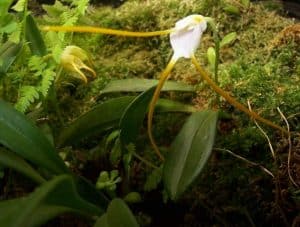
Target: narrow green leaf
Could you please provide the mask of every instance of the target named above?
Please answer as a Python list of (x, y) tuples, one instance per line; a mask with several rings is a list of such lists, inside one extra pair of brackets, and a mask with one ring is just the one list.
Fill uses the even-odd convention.
[(208, 110), (206, 111), (198, 112), (194, 113), (190, 116), (173, 142), (169, 154), (166, 159), (163, 171), (163, 180), (172, 200), (176, 200), (190, 185), (201, 172), (211, 153), (215, 135), (217, 118), (217, 112)]
[(21, 113), (16, 110), (10, 105), (4, 101), (0, 100), (0, 143), (2, 144), (22, 157), (28, 160), (38, 166), (46, 169), (55, 174), (67, 173), (69, 171), (63, 161), (56, 152), (54, 148), (48, 140), (39, 129), (37, 126), (36, 126)]
[(30, 178), (37, 183), (40, 184), (46, 181), (45, 180), (36, 170), (35, 170), (25, 161), (22, 159), (17, 155), (12, 152), (5, 150), (7, 149), (1, 148), (0, 149), (0, 165), (3, 166), (10, 168)]
[(209, 47), (207, 51), (207, 56), (208, 62), (210, 67), (214, 70), (215, 66), (216, 56), (216, 52), (214, 48), (213, 47)]
[(78, 194), (71, 176), (62, 175), (54, 178), (50, 181), (43, 184), (27, 197), (4, 201), (0, 202), (0, 223), (5, 223), (5, 227), (27, 227), (40, 226), (52, 218), (62, 213), (69, 212), (74, 212), (89, 215), (101, 215), (104, 211), (82, 199)]
[(184, 104), (180, 102), (175, 101), (167, 99), (159, 99), (155, 108), (155, 111), (160, 112), (182, 112), (191, 113), (196, 111), (196, 109), (194, 106), (190, 105)]
[[(143, 79), (135, 78), (136, 79), (131, 79), (115, 80), (110, 82), (101, 92), (101, 94), (103, 94), (115, 92), (141, 92), (146, 90), (158, 84), (158, 80), (147, 79)], [(188, 85), (180, 82), (172, 81), (166, 81), (162, 89), (162, 91), (174, 91), (191, 92), (195, 92), (195, 90), (194, 86)]]
[(30, 15), (28, 15), (26, 19), (26, 24), (25, 26), (26, 30), (25, 35), (26, 33), (26, 40), (28, 41), (29, 45), (31, 51), (34, 55), (43, 56), (47, 54), (47, 50), (43, 39), (39, 30), (35, 22), (33, 17)]
[(134, 99), (126, 109), (120, 121), (120, 139), (121, 143), (124, 147), (130, 144), (131, 143), (135, 143), (136, 138), (138, 135), (150, 102), (151, 100), (156, 87), (154, 86), (142, 93)]
[(220, 44), (220, 48), (222, 48), (222, 47), (235, 41), (237, 37), (237, 33), (236, 32), (232, 32), (228, 34), (224, 36), (225, 37), (221, 40)]
[(124, 96), (126, 97), (117, 98), (109, 100), (103, 103), (96, 106), (90, 111), (81, 116), (64, 129), (62, 131), (59, 136), (58, 141), (58, 146), (62, 146), (73, 143), (85, 137), (94, 133), (99, 133), (103, 131), (117, 126), (120, 118), (128, 105), (135, 98), (131, 96)]
[(0, 48), (0, 74), (3, 74), (7, 72), (9, 68), (15, 60), (20, 52), (21, 52), (22, 48), (23, 45), (21, 43), (17, 44), (13, 43), (14, 42), (7, 41), (7, 42), (3, 44)]

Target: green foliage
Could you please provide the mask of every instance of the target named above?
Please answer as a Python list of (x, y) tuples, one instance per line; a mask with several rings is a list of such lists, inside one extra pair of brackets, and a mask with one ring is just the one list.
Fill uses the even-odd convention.
[[(247, 218), (264, 222), (271, 223), (259, 214), (279, 216), (269, 192), (273, 191), (272, 182), (262, 177), (258, 170), (245, 167), (230, 156), (217, 153), (207, 168), (203, 168), (211, 153), (216, 125), (216, 114), (204, 123), (200, 112), (193, 113), (180, 131), (180, 127), (187, 114), (192, 113), (209, 105), (212, 95), (201, 82), (198, 75), (191, 67), (189, 61), (181, 61), (172, 72), (171, 79), (163, 88), (164, 99), (160, 99), (157, 104), (154, 131), (164, 154), (168, 153), (165, 163), (159, 163), (149, 146), (145, 131), (144, 115), (151, 95), (146, 91), (158, 82), (150, 78), (158, 78), (170, 56), (171, 52), (168, 36), (145, 39), (128, 38), (91, 34), (76, 34), (60, 32), (40, 32), (38, 28), (43, 25), (88, 25), (136, 31), (153, 31), (171, 28), (177, 20), (191, 14), (198, 13), (215, 18), (217, 26), (215, 30), (210, 26), (203, 37), (200, 49), (195, 55), (201, 59), (207, 57), (208, 62), (202, 62), (218, 73), (220, 86), (243, 103), (250, 101), (254, 110), (279, 122), (279, 116), (275, 110), (278, 105), (288, 117), (291, 127), (298, 130), (299, 124), (293, 114), (299, 109), (299, 45), (290, 39), (274, 44), (273, 39), (280, 30), (293, 22), (266, 10), (259, 4), (252, 4), (247, 0), (230, 0), (146, 1), (128, 1), (118, 8), (104, 7), (90, 7), (87, 14), (88, 0), (56, 1), (54, 5), (43, 5), (46, 13), (42, 18), (30, 16), (30, 12), (26, 12), (26, 1), (20, 0), (15, 7), (19, 13), (8, 12), (12, 1), (2, 0), (0, 4), (0, 65), (1, 75), (0, 91), (6, 100), (15, 104), (18, 110), (28, 113), (31, 119), (38, 122), (40, 127), (47, 124), (53, 132), (50, 139), (62, 150), (56, 151), (40, 130), (9, 106), (3, 104), (0, 113), (0, 141), (10, 150), (0, 150), (1, 173), (4, 165), (43, 185), (23, 199), (17, 199), (0, 203), (1, 214), (15, 210), (21, 218), (14, 220), (7, 216), (12, 222), (21, 220), (25, 223), (38, 225), (65, 211), (72, 211), (89, 216), (99, 216), (106, 208), (108, 201), (96, 188), (104, 190), (112, 198), (122, 195), (126, 201), (141, 200), (140, 194), (129, 194), (130, 186), (136, 190), (145, 190), (145, 202), (153, 195), (162, 195), (156, 191), (168, 189), (171, 199), (183, 198), (183, 204), (191, 204), (182, 225), (193, 226), (196, 222), (205, 225), (247, 225), (234, 215), (245, 211)], [(276, 167), (271, 161), (265, 140), (250, 120), (228, 107), (221, 98), (219, 106), (230, 115), (234, 115), (234, 119), (222, 119), (218, 128), (221, 134), (218, 138), (217, 145), (259, 162), (275, 171)], [(76, 85), (77, 81), (62, 81), (63, 73), (60, 69), (60, 56), (66, 45), (79, 45), (91, 52), (97, 77), (87, 85)], [(98, 219), (95, 226), (137, 226), (133, 215), (122, 200), (113, 200), (104, 216)], [(35, 200), (39, 191), (47, 191), (46, 200)], [(143, 217), (144, 206), (136, 204), (134, 211)], [(189, 218), (200, 213), (202, 218), (189, 224)], [(78, 174), (95, 181), (100, 172), (96, 187)], [(1, 182), (15, 177), (8, 170)], [(67, 150), (67, 157), (62, 160), (56, 154)], [(135, 96), (123, 96), (129, 92), (146, 92)], [(52, 174), (68, 173), (70, 175), (51, 178)], [(32, 220), (28, 221), (21, 211), (25, 210)], [(195, 182), (195, 187), (188, 193), (183, 193)], [(116, 171), (122, 176), (122, 187), (117, 187), (120, 178)], [(195, 106), (187, 105), (193, 99)], [(171, 142), (171, 152), (166, 152)], [(285, 156), (280, 157), (284, 165)], [(288, 187), (280, 182), (284, 190)], [(66, 168), (66, 162), (73, 173)], [(31, 206), (34, 200), (38, 206)], [(185, 103), (174, 101), (178, 98)], [(299, 193), (295, 191), (295, 201)], [(172, 204), (177, 210), (177, 203)], [(179, 115), (174, 112), (185, 112)], [(79, 198), (83, 204), (77, 203)]]
[(146, 181), (144, 185), (144, 190), (147, 191), (151, 191), (157, 189), (157, 188), (159, 184), (162, 180), (163, 170), (163, 166), (161, 166), (158, 168), (153, 170), (147, 177)]
[(0, 202), (0, 210), (1, 214), (0, 218), (0, 222), (5, 224), (8, 227), (17, 227), (21, 225), (25, 227), (40, 226), (48, 220), (62, 213), (69, 212), (75, 212), (88, 215), (100, 215), (104, 212), (100, 208), (82, 199), (78, 193), (72, 177), (66, 175), (62, 175), (56, 177), (49, 181), (43, 184), (27, 197), (4, 201)]
[(32, 56), (29, 60), (28, 64), (30, 72), (31, 72), (33, 82), (38, 83), (34, 86), (30, 85), (23, 85), (20, 89), (20, 96), (16, 104), (15, 105), (18, 110), (24, 113), (30, 106), (30, 105), (36, 101), (41, 97), (46, 98), (53, 81), (54, 81), (56, 73), (54, 71), (54, 67), (52, 66), (48, 66), (48, 65), (44, 60), (44, 58), (36, 56)]
[(30, 178), (34, 181), (40, 184), (41, 183), (45, 182), (45, 179), (35, 170), (25, 161), (17, 155), (12, 152), (6, 150), (2, 148), (0, 148), (0, 161), (1, 167), (8, 167), (17, 171), (25, 175)]
[(96, 188), (99, 189), (104, 189), (108, 191), (112, 191), (112, 192), (116, 190), (116, 184), (120, 182), (121, 182), (121, 177), (117, 176), (119, 175), (118, 170), (112, 170), (109, 174), (107, 171), (103, 171), (100, 173), (96, 183)]
[[(156, 85), (158, 82), (158, 80), (143, 79), (137, 78), (132, 79), (114, 80), (107, 84), (104, 89), (101, 90), (101, 94), (105, 94), (115, 92), (138, 92), (145, 91)], [(193, 86), (186, 84), (178, 82), (172, 81), (167, 81), (164, 86), (162, 90), (163, 91), (174, 91), (189, 92), (193, 92), (196, 90)]]
[(117, 198), (113, 200), (112, 200), (108, 207), (107, 212), (98, 219), (95, 224), (94, 227), (137, 227), (139, 226), (134, 216), (131, 212), (130, 210), (125, 203), (121, 199)]
[(132, 143), (135, 143), (140, 130), (147, 111), (148, 107), (153, 95), (154, 91), (156, 87), (152, 87), (142, 93), (131, 102), (126, 109), (120, 120), (120, 140), (123, 146), (125, 147)]
[[(43, 5), (43, 9), (46, 11), (46, 15), (42, 18), (48, 23), (56, 25), (71, 26), (76, 24), (79, 20), (81, 18), (85, 15), (86, 10), (88, 6), (89, 0), (81, 0), (71, 1), (71, 9), (69, 6), (65, 5), (60, 1), (56, 0), (54, 5)], [(66, 33), (47, 32), (45, 36), (46, 44), (49, 49), (49, 51), (53, 56), (54, 60), (58, 63), (60, 62), (60, 56), (65, 46), (69, 45), (69, 40), (71, 39), (71, 35)]]
[(21, 43), (17, 44), (7, 41), (1, 46), (0, 51), (0, 75), (6, 73), (11, 65), (16, 59), (20, 53), (23, 45)]
[(40, 131), (37, 127), (22, 114), (16, 110), (11, 106), (3, 101), (0, 100), (0, 139), (0, 143), (14, 152), (38, 166), (47, 170), (54, 174), (68, 173), (69, 171), (62, 160), (60, 158), (52, 145), (48, 140)]
[(171, 151), (168, 156), (164, 165), (163, 174), (163, 180), (171, 199), (176, 200), (191, 184), (201, 172), (211, 153), (214, 142), (216, 128), (217, 116), (218, 116), (217, 112), (211, 111), (203, 111), (201, 112), (197, 112), (191, 115), (173, 142), (171, 147)]

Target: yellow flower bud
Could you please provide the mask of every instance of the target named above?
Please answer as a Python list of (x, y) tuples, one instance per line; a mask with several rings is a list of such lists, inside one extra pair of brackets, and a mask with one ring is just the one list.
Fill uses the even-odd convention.
[(83, 72), (82, 73), (82, 69), (84, 69), (90, 72), (93, 77), (96, 77), (96, 72), (91, 68), (84, 63), (84, 61), (88, 61), (90, 64), (90, 59), (87, 54), (84, 50), (76, 46), (67, 46), (62, 53), (60, 58), (62, 67), (68, 71), (77, 73), (84, 82), (87, 83), (87, 78)]

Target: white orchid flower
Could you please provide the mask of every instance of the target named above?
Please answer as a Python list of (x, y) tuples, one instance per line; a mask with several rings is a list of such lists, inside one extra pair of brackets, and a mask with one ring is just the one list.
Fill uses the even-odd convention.
[(174, 53), (174, 58), (177, 59), (181, 57), (187, 58), (191, 58), (200, 44), (201, 38), (204, 31), (205, 31), (207, 27), (207, 23), (206, 18), (200, 15), (191, 15), (189, 16), (184, 18), (175, 23), (175, 27), (171, 33), (170, 34), (170, 40)]

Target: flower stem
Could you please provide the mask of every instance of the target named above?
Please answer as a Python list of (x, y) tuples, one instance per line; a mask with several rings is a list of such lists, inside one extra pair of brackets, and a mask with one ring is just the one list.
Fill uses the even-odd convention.
[(202, 77), (211, 87), (214, 91), (220, 95), (233, 106), (250, 116), (256, 120), (261, 122), (275, 129), (277, 129), (281, 131), (286, 134), (290, 134), (287, 130), (280, 126), (262, 117), (255, 112), (251, 111), (246, 107), (228, 94), (228, 93), (223, 90), (210, 78), (208, 74), (200, 65), (197, 61), (194, 55), (191, 58), (192, 62)]
[(117, 30), (105, 28), (88, 26), (43, 26), (42, 25), (41, 30), (48, 31), (52, 31), (71, 32), (92, 33), (98, 33), (112, 35), (124, 36), (135, 37), (148, 37), (168, 34), (173, 31), (172, 30), (172, 29), (158, 31), (148, 32), (135, 32), (129, 31)]
[(165, 81), (167, 80), (168, 76), (173, 68), (177, 60), (178, 59), (173, 56), (164, 70), (161, 75), (157, 86), (154, 92), (154, 94), (151, 101), (149, 106), (148, 117), (148, 122), (147, 120), (148, 128), (148, 135), (152, 146), (154, 150), (158, 156), (163, 162), (164, 158), (160, 152), (157, 145), (156, 144), (152, 134), (152, 124), (154, 109), (160, 94), (160, 92), (163, 86)]

